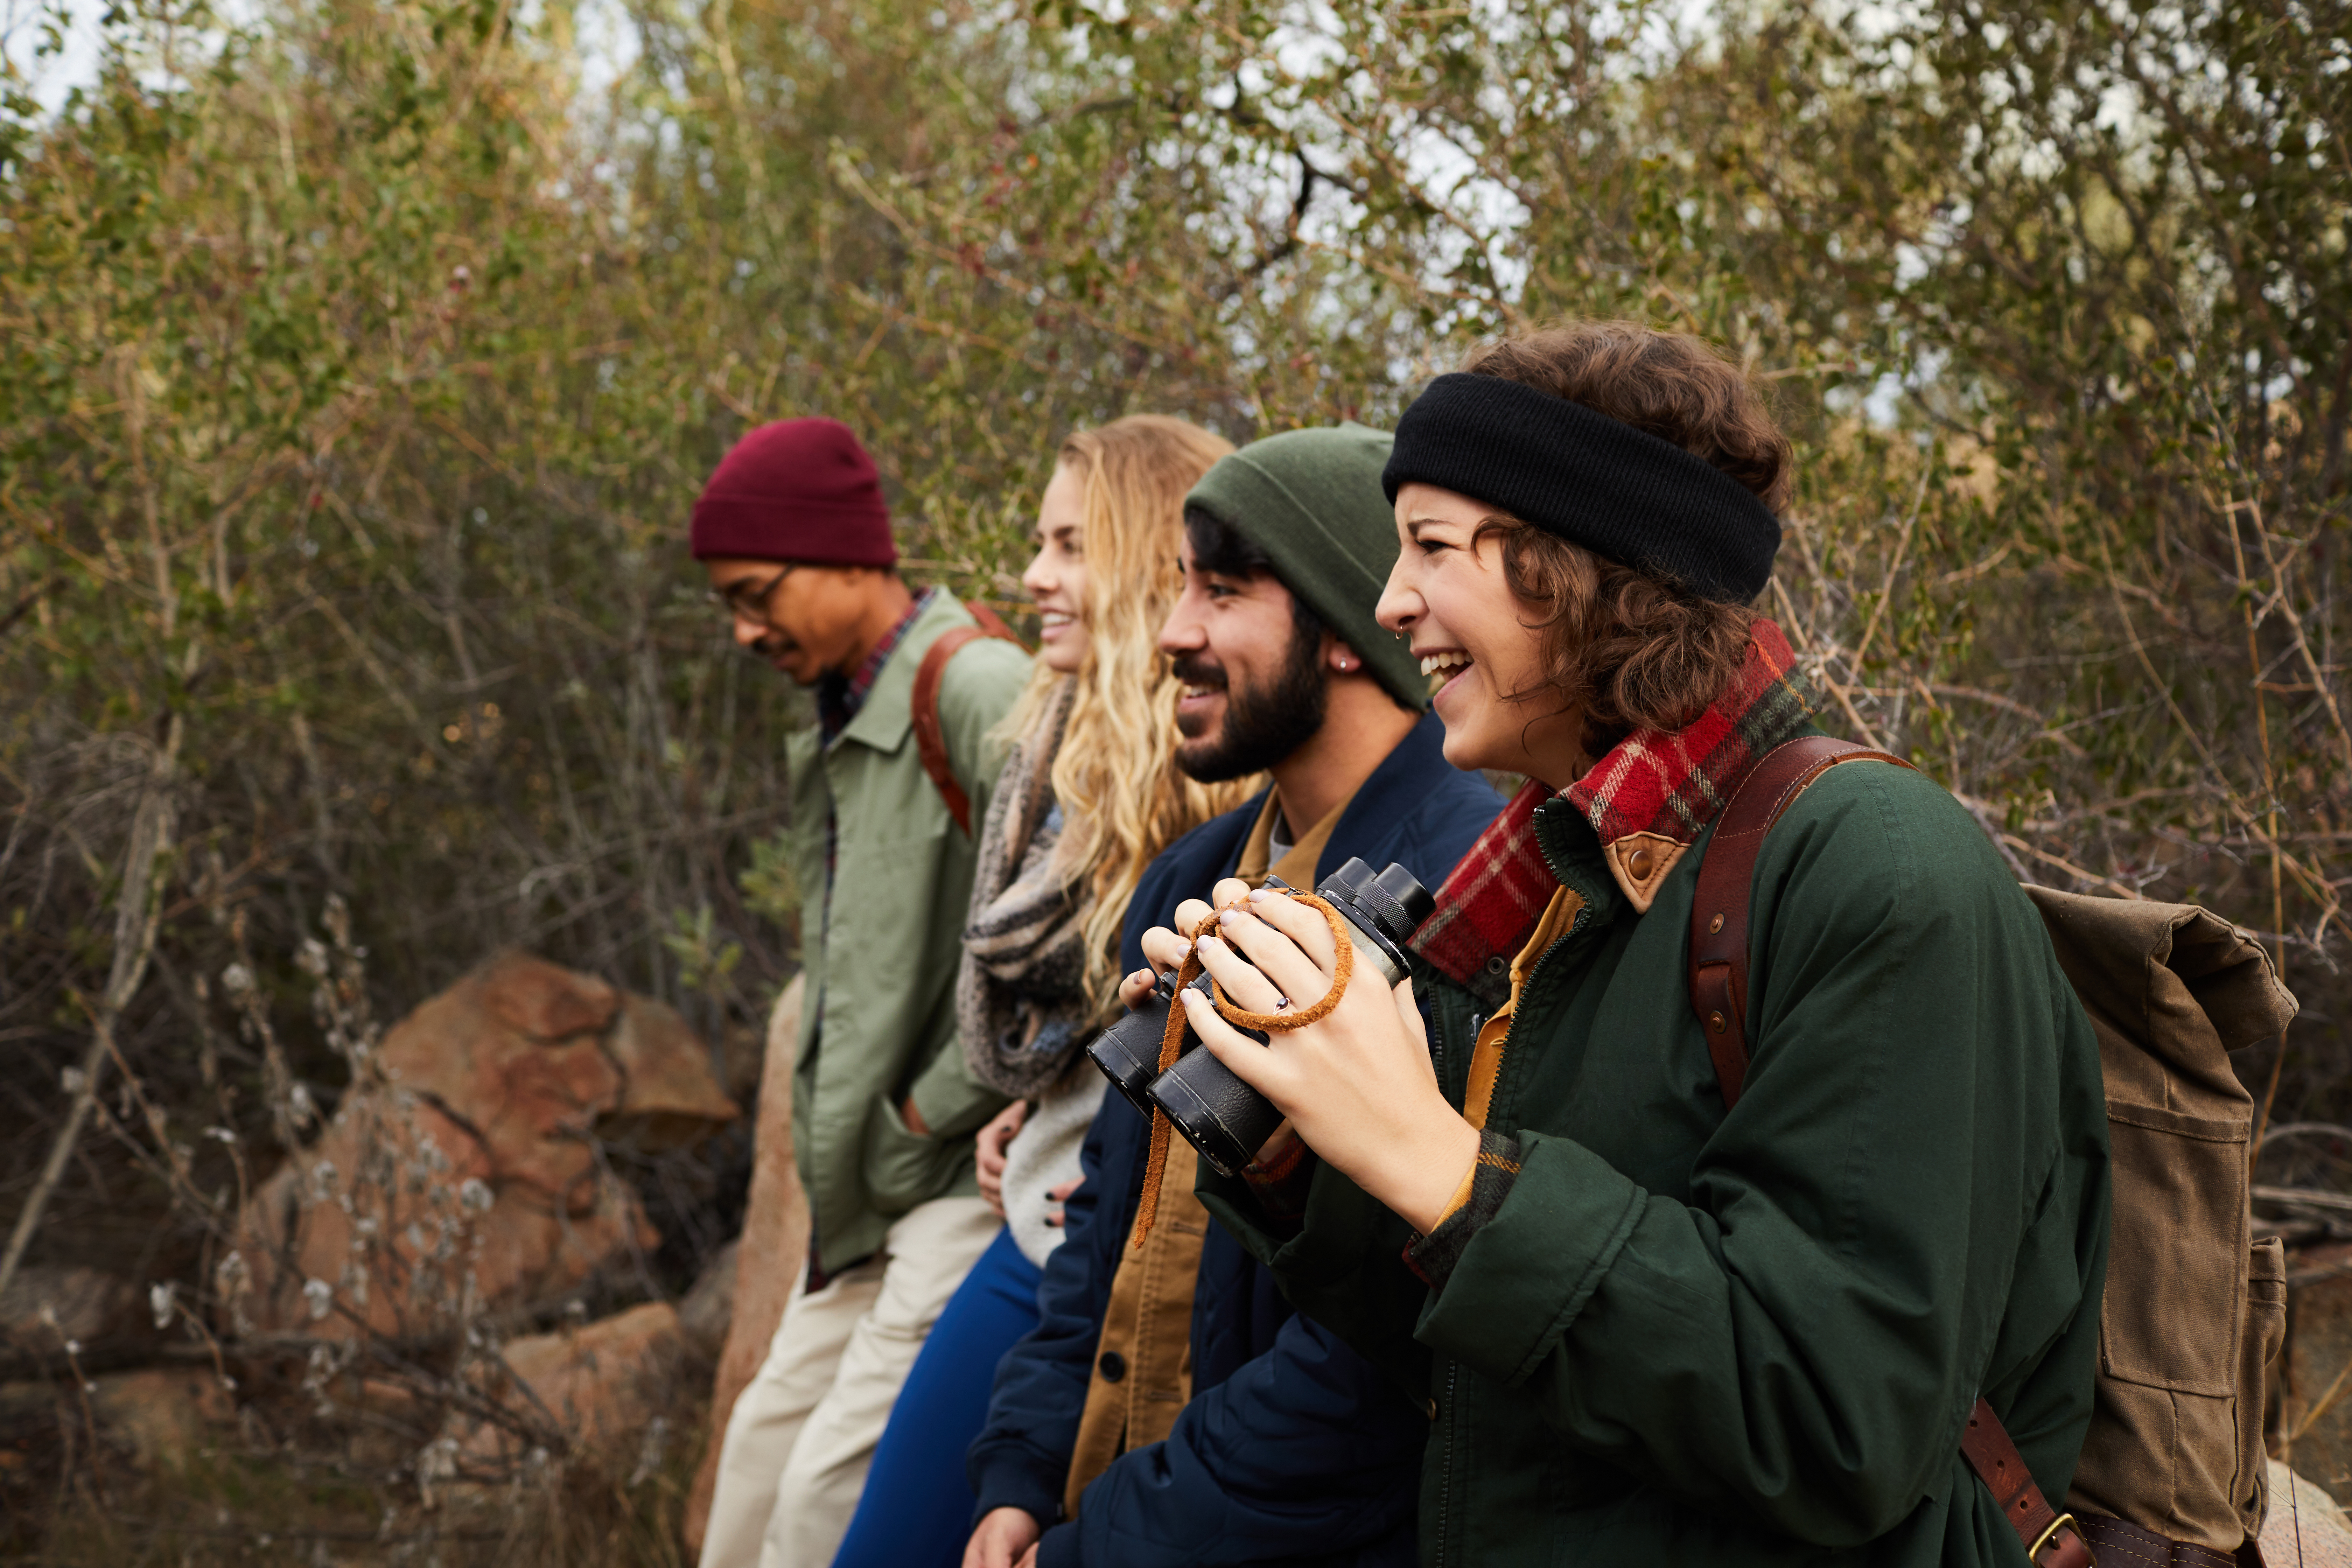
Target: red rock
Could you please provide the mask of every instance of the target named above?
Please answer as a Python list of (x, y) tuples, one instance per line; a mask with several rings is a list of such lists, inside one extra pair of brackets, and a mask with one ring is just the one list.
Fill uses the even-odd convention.
[[(503, 1369), (486, 1365), (476, 1375), (483, 1393), (532, 1425), (551, 1421), (562, 1439), (579, 1448), (610, 1452), (636, 1445), (649, 1421), (663, 1410), (687, 1342), (677, 1311), (668, 1304), (655, 1301), (572, 1331), (514, 1340), (502, 1348)], [(463, 1458), (476, 1465), (509, 1464), (527, 1451), (528, 1440), (506, 1426), (457, 1418), (446, 1435), (457, 1439)]]
[(2263, 1562), (2276, 1568), (2352, 1568), (2352, 1528), (2330, 1495), (2274, 1459), (2269, 1463), (2269, 1500), (2259, 1540)]
[(642, 1254), (660, 1246), (660, 1235), (644, 1215), (634, 1194), (617, 1180), (600, 1177), (589, 1187), (592, 1202), (580, 1212), (563, 1213), (543, 1206), (529, 1190), (505, 1193), (482, 1218), (474, 1264), (477, 1289), (486, 1306), (546, 1305), (596, 1273), (625, 1265), (632, 1252)]
[(439, 1331), (468, 1312), (546, 1303), (660, 1242), (632, 1194), (598, 1163), (593, 1140), (624, 1136), (668, 1148), (709, 1133), (740, 1114), (712, 1077), (708, 1051), (673, 1010), (523, 953), (504, 953), (400, 1021), (374, 1053), (383, 1080), (354, 1088), (322, 1136), (261, 1185), (245, 1209), (226, 1294), (246, 1286), (237, 1306), (251, 1327), (349, 1336), (366, 1329), (404, 1337)]
[(754, 1164), (744, 1225), (738, 1248), (733, 1302), (713, 1385), (709, 1433), (703, 1458), (689, 1496), (683, 1529), (690, 1550), (699, 1552), (714, 1490), (721, 1441), (733, 1405), (763, 1362), (808, 1249), (810, 1217), (795, 1166), (793, 1139), (793, 1077), (803, 995), (803, 979), (795, 977), (780, 996), (770, 1016), (755, 1131)]
[(140, 1292), (130, 1280), (88, 1267), (33, 1264), (21, 1267), (0, 1295), (0, 1345), (47, 1353), (61, 1352), (68, 1342), (79, 1346), (140, 1334), (146, 1328)]
[(712, 1255), (677, 1305), (681, 1324), (689, 1342), (700, 1355), (715, 1358), (722, 1352), (730, 1323), (739, 1279), (740, 1239), (727, 1244)]
[(478, 973), (492, 1013), (509, 1027), (542, 1041), (560, 1041), (578, 1035), (602, 1033), (619, 1002), (621, 994), (604, 980), (565, 969), (532, 955), (511, 951), (499, 955)]
[(595, 1034), (619, 1012), (617, 994), (604, 983), (521, 954), (509, 952), (423, 1005), (389, 1031), (375, 1058), (394, 1085), (427, 1096), (460, 1119), (493, 1150), (499, 1178), (534, 1183), (551, 1194), (568, 1194), (588, 1176), (594, 1163), (586, 1139), (598, 1115), (620, 1106), (622, 1072)]
[(618, 1108), (597, 1121), (600, 1137), (652, 1153), (680, 1147), (707, 1135), (712, 1126), (733, 1122), (742, 1110), (721, 1089), (713, 1073), (710, 1051), (675, 1010), (658, 1002), (632, 994), (625, 998), (607, 1044), (624, 1081)]
[(350, 1097), (317, 1143), (301, 1152), (258, 1188), (242, 1214), (234, 1261), (225, 1260), (215, 1282), (226, 1296), (247, 1287), (234, 1307), (254, 1327), (348, 1338), (366, 1329), (398, 1335), (425, 1333), (443, 1326), (459, 1292), (464, 1245), (492, 1195), (490, 1152), (471, 1132), (432, 1104), (404, 1093), (361, 1093)]
[(140, 1467), (150, 1470), (182, 1468), (208, 1431), (232, 1420), (235, 1413), (232, 1398), (210, 1369), (150, 1369), (97, 1377), (89, 1395), (92, 1414), (103, 1430), (117, 1441), (130, 1448)]
[(2290, 1258), (2290, 1331), (2276, 1373), (2280, 1387), (2279, 1429), (2288, 1441), (2279, 1451), (2294, 1468), (2322, 1489), (2338, 1493), (2352, 1486), (2352, 1403), (2345, 1394), (2352, 1385), (2352, 1246), (2337, 1244), (2300, 1248)]

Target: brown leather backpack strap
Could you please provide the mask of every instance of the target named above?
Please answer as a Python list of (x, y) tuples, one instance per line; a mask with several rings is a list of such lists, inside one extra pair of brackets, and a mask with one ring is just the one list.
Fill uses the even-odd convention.
[(957, 826), (969, 837), (972, 832), (970, 798), (954, 775), (939, 709), (940, 691), (948, 664), (955, 654), (972, 642), (991, 638), (1022, 644), (999, 616), (986, 605), (972, 601), (965, 605), (978, 625), (950, 627), (928, 647), (918, 670), (911, 698), (912, 722), (919, 760)]
[(1960, 1443), (1963, 1457), (2000, 1506), (2004, 1516), (2037, 1568), (2095, 1568), (2096, 1559), (2071, 1514), (2062, 1514), (2051, 1506), (1990, 1405), (1979, 1396), (1967, 1422)]
[(982, 601), (967, 601), (964, 607), (973, 617), (981, 631), (990, 638), (1012, 642), (1027, 651), (1025, 645), (992, 608)]
[[(1888, 753), (1823, 737), (1808, 737), (1785, 743), (1760, 758), (1725, 806), (1700, 866), (1690, 932), (1688, 982), (1692, 1006), (1704, 1028), (1727, 1109), (1738, 1102), (1749, 1060), (1745, 1019), (1753, 875), (1763, 844), (1777, 820), (1823, 772), (1845, 763), (1873, 759), (1908, 768), (1911, 764)], [(1979, 1397), (1968, 1421), (1961, 1443), (1962, 1455), (1990, 1493), (2037, 1568), (2096, 1568), (2096, 1560), (2072, 1516), (2053, 1510), (1990, 1405)]]
[(2263, 1568), (2258, 1542), (2251, 1537), (2231, 1553), (2191, 1542), (2178, 1541), (2123, 1520), (2097, 1513), (2084, 1513), (2076, 1519), (2074, 1528), (2093, 1552), (2115, 1568)]
[(1853, 761), (1875, 760), (1907, 768), (1912, 765), (1891, 754), (1826, 737), (1811, 736), (1785, 742), (1759, 759), (1727, 802), (1701, 862), (1692, 910), (1687, 978), (1691, 1005), (1704, 1030), (1727, 1110), (1739, 1099), (1750, 1057), (1744, 1026), (1749, 947), (1749, 907), (1755, 867), (1768, 834), (1781, 814), (1828, 768)]
[(974, 626), (954, 626), (944, 632), (928, 647), (918, 670), (911, 700), (912, 723), (919, 759), (957, 826), (969, 836), (971, 831), (969, 797), (954, 775), (939, 710), (940, 689), (949, 660), (964, 647), (986, 635)]

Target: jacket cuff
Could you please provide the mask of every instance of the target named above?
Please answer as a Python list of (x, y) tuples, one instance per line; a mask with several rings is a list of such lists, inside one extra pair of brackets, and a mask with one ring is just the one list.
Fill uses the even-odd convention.
[(1521, 1170), (1520, 1147), (1514, 1138), (1489, 1128), (1481, 1130), (1478, 1152), (1444, 1215), (1430, 1233), (1419, 1236), (1402, 1250), (1407, 1267), (1430, 1288), (1442, 1289), (1474, 1236), (1496, 1216)]
[(1284, 1238), (1298, 1234), (1304, 1218), (1316, 1163), (1304, 1141), (1294, 1136), (1288, 1147), (1271, 1164), (1250, 1163), (1240, 1172), (1265, 1218), (1268, 1234)]
[(1058, 1479), (1047, 1474), (1047, 1467), (1026, 1462), (1033, 1452), (1013, 1442), (995, 1442), (983, 1447), (976, 1445), (967, 1458), (967, 1478), (977, 1500), (972, 1517), (973, 1526), (995, 1509), (1012, 1507), (1026, 1512), (1042, 1526), (1052, 1526), (1061, 1518), (1063, 1488)]
[(1523, 1132), (1518, 1139), (1519, 1166), (1490, 1215), (1465, 1237), (1441, 1287), (1433, 1291), (1414, 1332), (1422, 1342), (1506, 1385), (1518, 1384), (1551, 1352), (1613, 1267), (1644, 1210), (1650, 1194), (1589, 1150), (1570, 1139)]
[(1058, 1525), (1046, 1531), (1039, 1540), (1035, 1568), (1081, 1568), (1082, 1561), (1078, 1526), (1074, 1522)]
[(1009, 1103), (1007, 1096), (973, 1079), (964, 1064), (961, 1047), (951, 1042), (916, 1080), (908, 1096), (933, 1139), (954, 1139), (973, 1132)]

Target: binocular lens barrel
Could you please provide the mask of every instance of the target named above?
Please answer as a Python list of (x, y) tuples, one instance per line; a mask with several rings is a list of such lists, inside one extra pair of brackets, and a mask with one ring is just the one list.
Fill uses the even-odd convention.
[(1175, 1127), (1222, 1174), (1230, 1176), (1250, 1163), (1284, 1120), (1282, 1112), (1269, 1100), (1247, 1086), (1205, 1049), (1188, 1052), (1150, 1087), (1148, 1094)]
[[(1156, 1108), (1149, 1090), (1160, 1073), (1160, 1055), (1173, 991), (1174, 972), (1164, 972), (1141, 1005), (1100, 1033), (1087, 1047), (1087, 1055), (1129, 1103), (1148, 1118)], [(1187, 1023), (1180, 1047), (1180, 1062), (1192, 1055), (1200, 1040)], [(1207, 995), (1213, 995), (1210, 978), (1204, 973), (1192, 982), (1191, 988)], [(1257, 1031), (1243, 1031), (1263, 1043), (1265, 1036)]]
[[(1152, 1080), (1160, 1074), (1159, 1058), (1173, 988), (1173, 973), (1161, 973), (1156, 984), (1139, 1006), (1099, 1033), (1087, 1047), (1087, 1054), (1122, 1096), (1148, 1119), (1154, 1108), (1148, 1092)], [(1192, 1043), (1187, 1027), (1187, 1044)]]

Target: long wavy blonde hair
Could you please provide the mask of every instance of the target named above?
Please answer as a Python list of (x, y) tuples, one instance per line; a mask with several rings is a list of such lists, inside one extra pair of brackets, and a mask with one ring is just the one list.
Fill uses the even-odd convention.
[(1064, 679), (1076, 687), (1049, 779), (1066, 824), (1055, 852), (1066, 886), (1083, 889), (1087, 991), (1099, 1006), (1108, 1009), (1116, 993), (1118, 952), (1126, 907), (1149, 863), (1183, 833), (1246, 800), (1263, 783), (1260, 777), (1203, 786), (1175, 768), (1177, 683), (1157, 647), (1157, 635), (1183, 585), (1178, 563), (1183, 497), (1204, 472), (1234, 447), (1220, 437), (1180, 418), (1142, 414), (1069, 435), (1058, 451), (1058, 467), (1075, 472), (1085, 484), (1080, 548), (1086, 569), (1082, 609), (1089, 646), (1081, 669), (1066, 677), (1039, 662), (1003, 730), (1026, 736), (1047, 713)]

